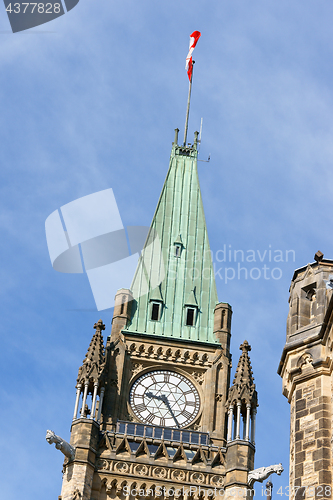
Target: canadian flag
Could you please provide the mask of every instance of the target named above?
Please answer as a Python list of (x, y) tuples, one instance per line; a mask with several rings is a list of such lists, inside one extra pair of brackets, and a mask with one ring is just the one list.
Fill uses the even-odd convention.
[(193, 65), (192, 54), (195, 47), (201, 35), (202, 34), (198, 31), (194, 31), (190, 36), (189, 52), (186, 58), (186, 64), (185, 68), (187, 71), (188, 77), (191, 82), (193, 67)]

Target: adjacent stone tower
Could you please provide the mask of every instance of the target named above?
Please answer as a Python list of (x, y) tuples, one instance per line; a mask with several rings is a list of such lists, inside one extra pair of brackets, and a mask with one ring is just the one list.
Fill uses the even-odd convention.
[(255, 419), (257, 399), (249, 356), (250, 347), (246, 341), (240, 346), (242, 351), (233, 384), (230, 389), (231, 354), (230, 343), (232, 310), (229, 304), (218, 301), (214, 273), (197, 172), (197, 132), (192, 146), (177, 145), (177, 129), (168, 172), (146, 242), (140, 257), (131, 288), (119, 290), (116, 296), (111, 332), (107, 339), (105, 353), (102, 338), (103, 323), (99, 321), (85, 360), (79, 371), (74, 417), (71, 432), (70, 451), (65, 461), (61, 500), (126, 500), (161, 497), (165, 500), (197, 500), (203, 496), (219, 499), (223, 488), (225, 497), (245, 498), (248, 493), (248, 473), (254, 467), (255, 437)]
[(296, 270), (291, 282), (289, 302), (289, 312), (287, 322), (287, 336), (278, 371), (283, 380), (283, 393), (288, 399), (291, 411), (290, 432), (290, 493), (298, 499), (311, 498), (332, 498), (332, 370), (333, 366), (332, 347), (333, 302), (332, 298), (333, 280), (333, 260), (324, 260), (321, 251), (315, 255), (316, 262)]

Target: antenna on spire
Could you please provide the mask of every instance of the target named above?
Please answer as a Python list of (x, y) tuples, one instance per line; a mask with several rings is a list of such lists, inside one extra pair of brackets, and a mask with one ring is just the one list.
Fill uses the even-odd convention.
[(199, 136), (198, 143), (200, 147), (201, 142), (202, 128), (203, 122), (203, 118), (201, 118), (200, 128), (199, 132)]
[(189, 80), (189, 88), (187, 106), (186, 119), (185, 124), (184, 137), (184, 141), (183, 145), (186, 146), (187, 135), (190, 104), (191, 93), (193, 74), (193, 68), (194, 62), (192, 59), (192, 54), (197, 42), (201, 35), (200, 31), (194, 31), (190, 36), (189, 51), (186, 60), (186, 64), (185, 68), (187, 72)]

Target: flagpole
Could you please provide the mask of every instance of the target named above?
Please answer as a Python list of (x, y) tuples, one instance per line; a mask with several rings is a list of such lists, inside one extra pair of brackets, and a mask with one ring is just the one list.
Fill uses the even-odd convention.
[(195, 61), (193, 61), (192, 64), (192, 69), (191, 78), (189, 84), (189, 88), (187, 106), (186, 119), (185, 124), (184, 137), (184, 141), (183, 145), (186, 146), (187, 134), (188, 128), (188, 124), (190, 105), (191, 91), (192, 85), (193, 73), (193, 69)]

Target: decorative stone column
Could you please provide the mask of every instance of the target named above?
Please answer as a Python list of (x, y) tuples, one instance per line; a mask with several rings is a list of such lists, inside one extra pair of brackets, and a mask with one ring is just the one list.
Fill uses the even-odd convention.
[(94, 387), (93, 395), (92, 406), (90, 418), (94, 419), (96, 406), (97, 392), (98, 386), (98, 382), (95, 382)]
[(232, 433), (233, 415), (233, 406), (229, 406), (228, 415), (228, 429), (227, 440), (228, 442), (232, 441)]
[(104, 395), (105, 389), (106, 388), (102, 387), (101, 390), (99, 401), (98, 413), (97, 418), (97, 423), (99, 423), (100, 422), (102, 407)]
[(239, 400), (237, 403), (237, 409), (236, 426), (236, 433), (235, 440), (240, 439), (240, 425), (241, 407), (241, 403)]
[(88, 381), (86, 381), (84, 387), (84, 391), (82, 404), (81, 413), (81, 417), (84, 417), (84, 414), (87, 397), (88, 391)]
[(252, 418), (251, 435), (251, 441), (254, 446), (255, 444), (255, 433), (256, 415), (257, 411), (256, 408), (253, 408), (252, 411)]
[(248, 403), (246, 406), (246, 427), (245, 440), (248, 441), (249, 441), (250, 431), (250, 415), (251, 405)]
[(77, 419), (77, 415), (78, 411), (79, 402), (81, 391), (82, 384), (80, 383), (77, 385), (76, 398), (74, 411), (73, 420)]

